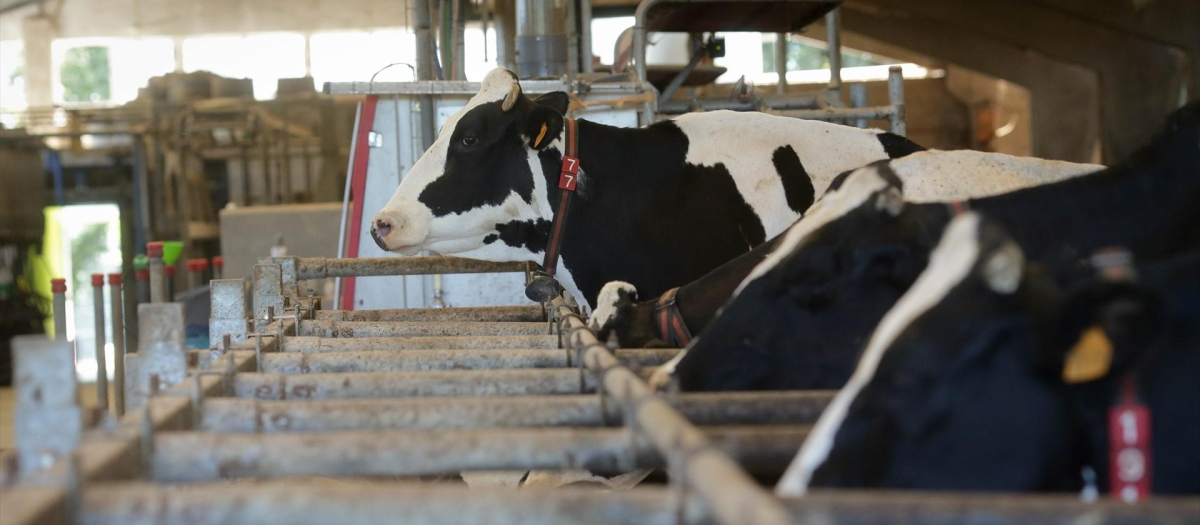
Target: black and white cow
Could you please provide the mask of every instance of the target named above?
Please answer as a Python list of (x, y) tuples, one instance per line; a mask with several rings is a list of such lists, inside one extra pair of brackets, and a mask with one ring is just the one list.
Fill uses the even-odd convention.
[[(678, 360), (661, 368), (655, 382), (661, 384), (672, 374), (684, 391), (838, 388), (849, 378), (863, 344), (883, 315), (915, 280), (955, 210), (941, 203), (910, 204), (900, 200), (901, 182), (889, 170), (867, 169), (856, 172), (812, 210), (750, 275), (720, 314)], [(1056, 269), (1074, 265), (1080, 257), (1104, 246), (1125, 245), (1141, 258), (1158, 258), (1200, 247), (1200, 128), (1200, 102), (1177, 111), (1162, 134), (1128, 160), (1095, 174), (962, 203), (962, 207), (980, 211), (1000, 222), (1032, 257)]]
[[(933, 202), (985, 197), (1019, 189), (1058, 181), (1104, 169), (1102, 165), (1073, 163), (966, 150), (956, 151), (925, 151), (882, 162), (886, 165), (858, 168), (862, 170), (889, 170), (903, 182), (904, 199), (909, 202)], [(786, 234), (782, 234), (678, 289), (676, 303), (689, 332), (699, 335), (742, 281), (773, 249)], [(617, 281), (606, 284), (600, 293), (592, 320), (604, 341), (613, 332), (623, 347), (665, 346), (655, 315), (657, 298), (637, 303), (638, 291), (631, 283)], [(855, 172), (850, 171), (836, 177), (826, 193), (835, 192), (842, 182)], [(800, 223), (820, 220), (801, 218)], [(792, 229), (801, 229), (805, 226), (793, 225)]]
[[(1200, 290), (1200, 251), (1161, 265), (1137, 268), (1136, 278), (1126, 269), (1107, 268), (1080, 283), (1061, 288), (1051, 276), (1037, 270), (999, 225), (971, 212), (955, 219), (930, 258), (929, 267), (878, 324), (850, 380), (828, 406), (775, 490), (781, 495), (801, 495), (810, 487), (839, 487), (995, 491), (1075, 491), (1084, 486), (1083, 469), (1091, 466), (1098, 490), (1109, 491), (1109, 409), (1120, 403), (1143, 403), (1149, 410), (1148, 427), (1120, 418), (1119, 439), (1137, 443), (1136, 433), (1149, 431), (1149, 464), (1141, 451), (1121, 456), (1122, 476), (1148, 475), (1154, 494), (1200, 493)], [(1118, 486), (1126, 499), (1129, 486)]]
[[(619, 128), (578, 120), (578, 156), (582, 169), (563, 237), (557, 277), (565, 288), (590, 307), (604, 283), (622, 279), (653, 295), (692, 280), (785, 230), (811, 204), (838, 173), (873, 162), (922, 150), (916, 144), (890, 133), (755, 113), (719, 111), (686, 115), (641, 128)], [(382, 249), (411, 255), (423, 250), (488, 260), (542, 262), (560, 193), (557, 183), (561, 166), (568, 96), (558, 91), (531, 100), (522, 94), (515, 75), (499, 68), (486, 75), (479, 93), (446, 122), (436, 141), (405, 176), (391, 200), (373, 219), (372, 234)]]

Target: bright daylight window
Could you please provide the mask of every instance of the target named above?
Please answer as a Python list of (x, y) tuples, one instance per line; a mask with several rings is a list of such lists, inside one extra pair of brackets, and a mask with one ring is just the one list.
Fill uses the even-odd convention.
[(97, 38), (93, 39), (62, 39), (52, 42), (53, 70), (57, 80), (54, 86), (53, 98), (56, 102), (71, 105), (112, 105), (125, 103), (137, 98), (138, 89), (146, 85), (148, 79), (174, 70), (174, 54), (172, 41), (167, 38)]
[(0, 41), (0, 124), (8, 128), (18, 127), (20, 123), (18, 113), (26, 109), (27, 105), (25, 93), (25, 72), (23, 44), (20, 40)]
[(279, 78), (301, 78), (306, 75), (305, 58), (305, 37), (297, 33), (264, 33), (245, 36), (241, 35), (223, 35), (188, 38), (183, 41), (183, 71), (190, 72), (205, 70), (225, 77), (236, 78), (252, 78), (255, 99), (269, 99), (275, 97)]

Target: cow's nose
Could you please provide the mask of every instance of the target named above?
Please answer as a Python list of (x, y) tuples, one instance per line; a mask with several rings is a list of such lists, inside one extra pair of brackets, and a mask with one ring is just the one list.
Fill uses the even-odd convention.
[(382, 238), (387, 236), (392, 231), (393, 225), (390, 219), (380, 218), (375, 221), (374, 228), (377, 235)]

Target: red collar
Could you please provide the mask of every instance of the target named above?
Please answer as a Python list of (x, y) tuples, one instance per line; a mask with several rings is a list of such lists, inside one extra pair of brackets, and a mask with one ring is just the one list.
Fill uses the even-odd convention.
[(667, 343), (683, 348), (689, 344), (692, 336), (677, 306), (676, 297), (679, 287), (667, 291), (660, 297), (655, 306), (655, 319), (658, 326), (658, 336)]
[(563, 157), (558, 186), (560, 190), (560, 203), (555, 212), (555, 218), (545, 253), (542, 269), (534, 274), (526, 289), (526, 296), (534, 301), (545, 303), (551, 300), (560, 293), (561, 287), (554, 278), (559, 257), (562, 238), (572, 196), (576, 190), (580, 168), (580, 162), (577, 156), (577, 133), (575, 119), (567, 117), (564, 121), (566, 136), (566, 152)]

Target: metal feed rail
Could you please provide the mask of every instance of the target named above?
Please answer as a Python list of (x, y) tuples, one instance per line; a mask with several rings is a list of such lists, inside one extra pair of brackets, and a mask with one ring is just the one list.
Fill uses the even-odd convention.
[[(283, 258), (266, 260), (256, 268), (252, 308), (245, 299), (245, 281), (213, 280), (211, 336), (220, 343), (208, 351), (185, 350), (181, 305), (169, 303), (140, 305), (138, 352), (127, 357), (127, 413), (120, 419), (78, 406), (70, 343), (35, 338), (17, 340), (17, 449), (0, 461), (0, 523), (378, 523), (402, 519), (414, 523), (612, 523), (963, 522), (1056, 523), (1084, 518), (1128, 522), (1187, 522), (1200, 500), (1158, 498), (1134, 507), (1108, 500), (1087, 504), (1074, 497), (891, 493), (866, 491), (818, 492), (804, 499), (778, 500), (748, 475), (775, 476), (787, 465), (833, 392), (655, 394), (642, 379), (677, 350), (615, 350), (601, 343), (572, 308), (559, 299), (547, 307), (535, 306), (342, 312), (319, 310), (319, 299), (299, 296), (297, 281), (342, 272), (405, 272), (420, 268), (449, 273), (428, 260), (362, 261)], [(666, 467), (673, 485), (618, 491), (472, 488), (420, 481), (413, 476), (440, 476), (475, 470), (511, 470), (584, 468), (600, 475)], [(421, 334), (366, 337), (297, 336), (319, 323), (363, 323)], [(539, 335), (502, 335), (528, 323), (540, 326)], [(462, 322), (482, 326), (475, 335), (460, 335)], [(494, 269), (525, 271), (523, 264)], [(474, 263), (451, 261), (459, 269)]]

